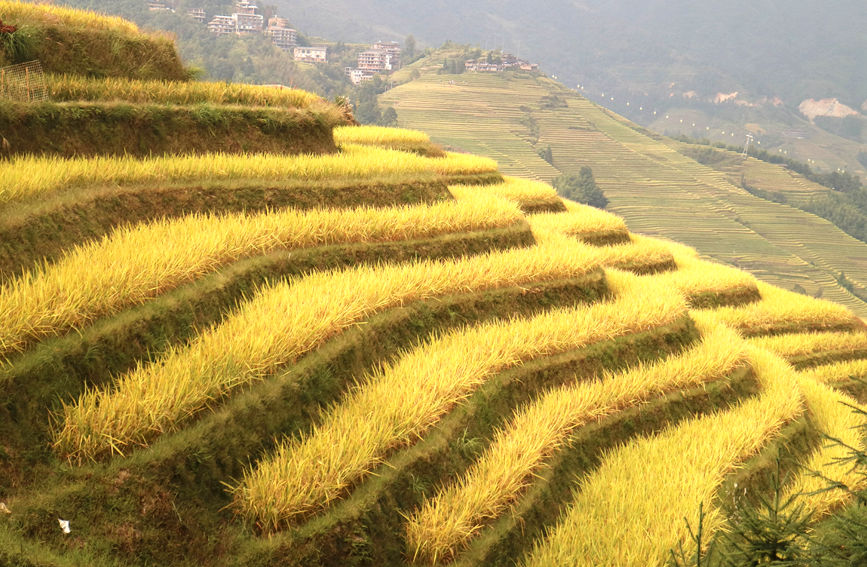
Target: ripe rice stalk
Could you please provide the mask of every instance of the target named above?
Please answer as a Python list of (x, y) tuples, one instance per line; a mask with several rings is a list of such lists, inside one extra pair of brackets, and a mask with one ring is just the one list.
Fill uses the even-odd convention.
[[(699, 259), (677, 251), (673, 254), (678, 270), (660, 274), (656, 277), (668, 282), (687, 296), (705, 293), (717, 293), (740, 289), (745, 290), (757, 290), (757, 281), (751, 274), (735, 268)], [(659, 241), (655, 241), (659, 244), (666, 245)]]
[(529, 218), (534, 230), (545, 231), (551, 231), (568, 236), (580, 237), (587, 234), (607, 232), (626, 232), (627, 228), (624, 219), (596, 208), (574, 202), (567, 199), (562, 199), (568, 212), (539, 213)]
[(121, 227), (101, 240), (80, 245), (66, 253), (60, 260), (0, 285), (0, 356), (22, 350), (30, 341), (87, 324), (96, 318), (151, 299), (166, 291), (241, 258), (277, 251), (340, 243), (390, 241), (429, 237), (441, 234), (507, 226), (520, 220), (523, 216), (513, 203), (492, 196), (474, 195), (454, 201), (445, 201), (431, 205), (300, 211), (291, 209), (257, 214), (195, 215), (178, 219), (163, 219), (131, 227)]
[(319, 104), (327, 104), (317, 95), (299, 89), (221, 82), (139, 80), (113, 77), (95, 78), (76, 75), (46, 75), (50, 99), (57, 102), (69, 101), (121, 101), (137, 103), (188, 105), (207, 104), (256, 106), (294, 108), (307, 108)]
[(842, 325), (850, 325), (854, 326), (860, 322), (850, 311), (843, 306), (826, 301), (816, 299), (759, 282), (758, 287), (762, 300), (745, 306), (733, 307), (723, 307), (715, 310), (716, 316), (733, 328), (751, 335), (758, 335), (772, 332), (781, 327), (796, 327), (800, 325), (807, 325), (831, 328)]
[[(851, 501), (852, 495), (838, 487), (827, 491), (830, 481), (848, 486), (854, 491), (867, 489), (867, 480), (862, 471), (844, 459), (851, 456), (849, 447), (861, 450), (867, 450), (867, 440), (863, 435), (865, 424), (864, 415), (854, 412), (853, 407), (867, 412), (867, 406), (859, 404), (856, 400), (817, 381), (817, 375), (807, 371), (800, 376), (800, 385), (817, 428), (825, 434), (849, 446), (827, 442), (811, 456), (787, 491), (787, 495), (799, 495), (800, 500), (818, 517), (828, 514)], [(826, 478), (816, 477), (817, 472)], [(865, 371), (863, 364), (861, 370)]]
[(629, 269), (635, 267), (664, 265), (673, 261), (673, 257), (667, 245), (658, 240), (634, 234), (630, 234), (631, 243), (602, 246), (594, 246), (583, 243), (573, 238), (546, 227), (542, 228), (535, 224), (535, 218), (541, 215), (531, 215), (527, 217), (537, 242), (555, 246), (567, 246), (575, 243), (587, 249), (589, 253), (598, 255), (604, 266), (619, 269)]
[(437, 158), (446, 157), (446, 153), (440, 146), (432, 142), (427, 134), (419, 131), (375, 126), (342, 126), (334, 129), (334, 140), (340, 146), (351, 144), (357, 144), (374, 146), (407, 152), (411, 152), (430, 157)]
[(173, 348), (152, 364), (143, 365), (120, 377), (113, 387), (89, 391), (64, 408), (60, 428), (54, 435), (57, 452), (77, 462), (146, 445), (163, 432), (173, 430), (180, 421), (193, 415), (240, 386), (260, 380), (320, 345), (323, 341), (379, 311), (409, 302), (452, 293), (459, 293), (581, 276), (598, 267), (598, 261), (577, 245), (570, 247), (536, 247), (497, 252), (450, 261), (426, 261), (396, 265), (355, 268), (314, 274), (265, 287), (221, 323), (205, 331), (188, 346)]
[(720, 324), (708, 320), (699, 321), (698, 326), (702, 335), (702, 342), (685, 353), (651, 365), (640, 365), (617, 374), (607, 373), (600, 379), (569, 384), (552, 390), (520, 411), (505, 428), (497, 432), (491, 445), (463, 477), (443, 488), (410, 517), (407, 523), (407, 540), (414, 557), (435, 564), (440, 560), (454, 556), (484, 525), (487, 520), (499, 517), (532, 480), (535, 474), (576, 428), (675, 389), (688, 388), (723, 378), (745, 363), (748, 347), (737, 334)]
[(792, 333), (774, 336), (749, 338), (749, 342), (760, 348), (766, 349), (784, 358), (791, 358), (830, 351), (841, 352), (855, 352), (867, 349), (867, 332), (849, 332), (831, 331), (826, 332)]
[[(550, 185), (541, 182), (511, 177), (504, 177), (504, 183), (479, 187), (475, 186), (467, 187), (461, 187), (461, 189), (468, 190), (482, 191), (495, 194), (517, 203), (524, 209), (531, 209), (535, 207), (557, 205), (564, 202)], [(595, 212), (602, 212), (597, 209), (591, 210)]]
[(51, 25), (93, 30), (99, 30), (120, 33), (127, 35), (137, 35), (141, 33), (139, 29), (134, 23), (115, 16), (109, 16), (90, 11), (69, 8), (47, 4), (37, 4), (15, 0), (11, 1), (0, 1), (0, 16), (3, 20), (13, 22), (19, 21), (40, 22)]
[(844, 361), (810, 368), (801, 372), (804, 378), (819, 383), (832, 385), (854, 379), (862, 379), (867, 378), (867, 359)]
[[(537, 545), (523, 565), (535, 567), (557, 565), (639, 567), (664, 564), (670, 549), (689, 538), (684, 520), (697, 526), (699, 502), (711, 503), (726, 475), (764, 446), (785, 424), (803, 413), (804, 403), (794, 371), (780, 359), (766, 352), (749, 347), (749, 359), (763, 388), (760, 396), (746, 401), (735, 408), (685, 422), (652, 437), (643, 437), (608, 453), (597, 470), (582, 480), (570, 508), (558, 525)], [(711, 534), (723, 525), (724, 519), (719, 510), (712, 509), (703, 522), (707, 533)]]
[(233, 492), (236, 507), (249, 521), (267, 530), (275, 530), (324, 507), (343, 494), (347, 488), (367, 475), (386, 458), (390, 450), (413, 442), (433, 426), (454, 406), (460, 403), (492, 375), (528, 360), (574, 349), (596, 342), (650, 329), (672, 322), (685, 314), (685, 305), (681, 297), (667, 289), (628, 274), (608, 272), (609, 284), (616, 293), (616, 300), (585, 306), (553, 310), (528, 319), (501, 320), (451, 332), (433, 339), (407, 353), (394, 363), (362, 379), (357, 389), (324, 415), (321, 424), (300, 438), (284, 440), (278, 448), (247, 472)]
[(673, 261), (672, 255), (668, 248), (654, 239), (638, 235), (630, 234), (631, 243), (625, 244), (618, 244), (596, 247), (603, 259), (603, 265), (621, 269), (627, 269), (634, 267), (663, 265)]
[(334, 129), (335, 142), (339, 145), (350, 144), (375, 145), (388, 147), (392, 144), (430, 144), (431, 140), (426, 133), (416, 130), (376, 126), (366, 125), (362, 126), (342, 126)]
[(496, 173), (497, 165), (493, 160), (462, 154), (449, 153), (446, 158), (431, 158), (409, 153), (368, 146), (347, 144), (339, 154), (290, 156), (275, 154), (216, 154), (181, 156), (163, 156), (140, 159), (128, 156), (101, 156), (85, 158), (68, 158), (32, 156), (17, 156), (0, 162), (0, 204), (18, 199), (38, 196), (42, 197), (65, 188), (94, 185), (160, 184), (189, 181), (203, 182), (216, 180), (225, 181), (242, 179), (277, 180), (292, 179), (314, 182), (326, 179), (377, 179), (418, 174), (437, 176)]

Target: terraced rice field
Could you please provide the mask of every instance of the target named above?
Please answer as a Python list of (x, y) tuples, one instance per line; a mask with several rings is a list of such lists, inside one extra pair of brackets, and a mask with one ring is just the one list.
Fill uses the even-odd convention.
[[(864, 489), (863, 480), (833, 460), (846, 454), (819, 442), (819, 430), (854, 447), (864, 445), (853, 426), (863, 425), (846, 404), (864, 408), (867, 391), (857, 378), (867, 373), (867, 325), (846, 307), (773, 287), (750, 274), (703, 259), (693, 247), (630, 232), (630, 219), (560, 199), (545, 181), (558, 172), (542, 159), (500, 169), (489, 159), (441, 152), (423, 132), (358, 128), (336, 132), (342, 153), (300, 157), (259, 155), (254, 161), (222, 156), (53, 160), (31, 157), (4, 162), (0, 179), (0, 566), (80, 567), (151, 566), (663, 565), (668, 551), (687, 539), (704, 506), (706, 530), (722, 530), (729, 520), (721, 505), (732, 482), (751, 494), (766, 494), (768, 455), (787, 450), (787, 467), (804, 463), (828, 477)], [(609, 150), (613, 160), (596, 175), (611, 188), (626, 166), (646, 169), (628, 174), (650, 188), (683, 182), (682, 159), (665, 145), (630, 146), (638, 134), (615, 120), (618, 132), (597, 136), (583, 148), (600, 159)], [(822, 517), (836, 513), (852, 501), (846, 492), (810, 493), (804, 504)], [(729, 191), (720, 174), (694, 169), (696, 210), (701, 191)], [(788, 492), (814, 491), (817, 479), (802, 474), (786, 485)], [(501, 151), (523, 143), (530, 151), (521, 129), (502, 137)], [(504, 103), (499, 127), (528, 113)], [(496, 79), (487, 77), (475, 87), (480, 93), (496, 93)], [(102, 85), (113, 93), (140, 92), (141, 85)], [(542, 80), (527, 88), (535, 97), (551, 86)], [(486, 108), (479, 103), (473, 119), (484, 125)], [(8, 181), (15, 176), (32, 184), (24, 190)], [(211, 87), (191, 87), (189, 92), (212, 96)], [(565, 123), (589, 129), (591, 117)], [(453, 132), (446, 146), (472, 136)], [(555, 119), (533, 111), (538, 125)], [(618, 196), (625, 211), (629, 190)]]
[[(780, 192), (791, 202), (800, 203), (807, 202), (813, 197), (825, 193), (827, 189), (785, 168), (750, 157), (745, 157), (736, 152), (713, 147), (712, 159), (708, 164), (711, 168), (726, 174), (728, 181), (734, 185), (740, 185), (743, 180), (748, 184), (770, 192)], [(675, 142), (668, 142), (681, 153), (688, 156), (692, 156), (705, 151), (705, 147), (691, 144)]]
[[(633, 231), (652, 236), (660, 236), (688, 244), (705, 256), (748, 271), (763, 281), (789, 289), (796, 289), (843, 304), (865, 318), (867, 305), (840, 286), (835, 279), (841, 272), (862, 287), (867, 281), (867, 245), (848, 236), (827, 221), (794, 208), (754, 197), (733, 184), (732, 173), (713, 170), (677, 152), (680, 144), (637, 129), (626, 121), (546, 78), (501, 74), (440, 75), (423, 71), (421, 77), (381, 95), (382, 103), (396, 107), (400, 125), (427, 131), (436, 142), (496, 159), (503, 173), (549, 181), (561, 173), (577, 173), (581, 166), (590, 166), (599, 185), (611, 202), (609, 208), (625, 219)], [(775, 167), (751, 161), (744, 174), (759, 181), (772, 181), (776, 189), (807, 197), (816, 187)], [(540, 104), (543, 95), (557, 94), (568, 106), (548, 110)], [(537, 151), (552, 146), (553, 167), (537, 155)]]
[[(14, 564), (71, 565), (148, 564), (184, 565), (513, 564), (661, 565), (668, 551), (688, 537), (681, 517), (695, 523), (701, 502), (711, 509), (706, 525), (718, 530), (727, 522), (715, 499), (730, 476), (764, 478), (757, 455), (787, 441), (790, 429), (809, 410), (829, 433), (845, 437), (855, 418), (843, 404), (865, 394), (852, 379), (867, 372), (867, 327), (846, 308), (775, 288), (735, 269), (708, 262), (687, 246), (632, 234), (621, 217), (557, 198), (544, 182), (510, 178), (453, 186), (434, 200), (410, 205), (293, 207), (263, 212), (192, 215), (112, 229), (105, 237), (68, 246), (57, 260), (4, 276), (0, 304), (18, 323), (3, 317), (1, 500), (10, 512), (0, 519), (0, 559)], [(818, 446), (796, 457), (846, 481)], [(833, 491), (808, 503), (821, 514), (831, 512), (847, 500)], [(395, 131), (345, 134), (378, 146), (406, 134)], [(75, 285), (74, 271), (88, 273), (88, 285)], [(444, 166), (431, 171), (445, 179), (455, 172)], [(128, 279), (118, 269), (139, 262)], [(58, 528), (57, 519), (71, 522), (69, 535)], [(812, 487), (806, 476), (791, 486)], [(636, 496), (639, 485), (654, 493)]]

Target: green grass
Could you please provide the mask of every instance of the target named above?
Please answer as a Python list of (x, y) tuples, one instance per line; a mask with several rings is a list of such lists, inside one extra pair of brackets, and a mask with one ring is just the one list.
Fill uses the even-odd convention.
[(0, 129), (8, 144), (7, 155), (37, 154), (76, 157), (103, 155), (153, 156), (166, 154), (245, 153), (331, 153), (336, 151), (331, 128), (343, 123), (343, 118), (334, 107), (323, 105), (318, 109), (273, 109), (209, 105), (175, 106), (113, 102), (71, 102), (67, 103), (7, 103), (0, 107)]

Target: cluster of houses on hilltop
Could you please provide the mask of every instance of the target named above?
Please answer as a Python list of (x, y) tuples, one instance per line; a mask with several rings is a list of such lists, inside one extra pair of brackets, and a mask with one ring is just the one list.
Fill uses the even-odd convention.
[[(187, 12), (188, 16), (202, 24), (206, 24), (209, 31), (216, 35), (228, 35), (232, 34), (240, 36), (261, 34), (269, 37), (274, 45), (284, 50), (294, 50), (297, 46), (297, 31), (289, 27), (289, 21), (285, 18), (275, 15), (269, 18), (266, 25), (265, 16), (259, 13), (259, 8), (250, 0), (237, 0), (232, 15), (213, 15), (209, 21), (204, 9), (194, 9)], [(150, 11), (175, 11), (174, 0), (148, 0), (148, 6)]]
[(385, 42), (379, 41), (366, 50), (357, 55), (357, 68), (345, 68), (346, 75), (354, 85), (370, 80), (376, 75), (397, 70), (400, 66), (401, 48), (398, 42)]
[(527, 61), (507, 53), (497, 57), (482, 57), (465, 61), (464, 66), (466, 71), (475, 72), (500, 72), (518, 69), (526, 71), (538, 71), (539, 67), (538, 64)]
[[(206, 24), (209, 32), (218, 35), (228, 35), (232, 34), (240, 36), (262, 34), (268, 37), (275, 46), (292, 53), (295, 61), (311, 63), (328, 63), (328, 47), (323, 45), (299, 46), (297, 31), (289, 26), (288, 20), (275, 14), (268, 18), (266, 26), (265, 18), (253, 0), (236, 0), (233, 13), (229, 15), (213, 15), (209, 21), (204, 9), (188, 10), (187, 15), (202, 24)], [(357, 68), (346, 68), (346, 76), (356, 85), (371, 79), (377, 74), (390, 72), (400, 67), (401, 48), (397, 42), (378, 42), (358, 55)], [(147, 0), (150, 11), (175, 11), (175, 0)]]
[(207, 24), (209, 32), (218, 35), (236, 34), (241, 36), (246, 35), (263, 34), (271, 39), (274, 45), (284, 50), (294, 49), (297, 45), (297, 31), (289, 27), (288, 20), (275, 14), (269, 18), (266, 27), (264, 15), (258, 12), (258, 7), (249, 0), (238, 0), (235, 4), (235, 11), (230, 15), (214, 15)]

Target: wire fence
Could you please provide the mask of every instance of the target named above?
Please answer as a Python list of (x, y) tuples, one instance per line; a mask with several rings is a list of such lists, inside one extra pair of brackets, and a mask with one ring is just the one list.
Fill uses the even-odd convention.
[(40, 102), (48, 100), (48, 91), (42, 67), (38, 60), (0, 68), (0, 99), (12, 100), (22, 102)]

